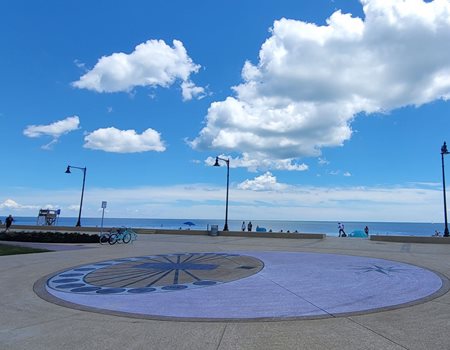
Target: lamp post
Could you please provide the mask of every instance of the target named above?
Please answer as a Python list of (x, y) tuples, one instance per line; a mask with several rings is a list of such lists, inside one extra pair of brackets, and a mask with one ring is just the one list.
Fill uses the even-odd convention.
[(228, 226), (228, 208), (229, 188), (229, 164), (230, 160), (228, 159), (224, 159), (217, 156), (216, 159), (214, 166), (220, 166), (219, 161), (220, 160), (226, 162), (227, 168), (227, 182), (226, 201), (225, 221), (223, 231), (229, 231)]
[(76, 224), (76, 227), (80, 227), (81, 225), (81, 216), (83, 200), (85, 184), (86, 172), (87, 168), (85, 166), (84, 168), (80, 167), (72, 166), (68, 165), (66, 170), (65, 173), (69, 174), (71, 173), (70, 169), (73, 168), (78, 169), (83, 171), (83, 179), (82, 188), (80, 205), (79, 210), (78, 220)]
[(449, 154), (446, 143), (445, 141), (443, 145), (441, 148), (441, 154), (442, 168), (443, 188), (444, 208), (445, 227), (444, 232), (444, 237), (449, 237), (449, 233), (447, 217), (446, 195), (445, 182), (444, 160), (444, 155)]

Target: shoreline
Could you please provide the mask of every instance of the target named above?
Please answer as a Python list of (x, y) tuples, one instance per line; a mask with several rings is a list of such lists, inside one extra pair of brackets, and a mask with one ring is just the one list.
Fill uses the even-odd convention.
[[(185, 229), (167, 229), (163, 228), (159, 229), (149, 228), (132, 228), (138, 234), (160, 234), (175, 235), (202, 235), (232, 237), (265, 238), (305, 239), (315, 239), (322, 240), (328, 238), (339, 238), (325, 233), (287, 232), (276, 232), (218, 231), (217, 234), (209, 230)], [(450, 238), (443, 237), (404, 235), (392, 235), (372, 234), (367, 238), (347, 237), (346, 240), (368, 240), (376, 242), (419, 243), (450, 244)], [(26, 225), (12, 225), (10, 231), (19, 231), (64, 232), (75, 232), (91, 234), (98, 234), (102, 232), (107, 232), (113, 227), (103, 227), (103, 229), (96, 227), (52, 226)], [(0, 225), (2, 229), (5, 225)]]
[[(185, 230), (190, 229), (206, 231), (212, 225), (218, 225), (219, 229), (223, 227), (224, 223), (223, 219), (208, 220), (204, 219), (142, 219), (117, 218), (111, 217), (105, 218), (103, 224), (100, 218), (83, 217), (81, 223), (83, 228), (95, 228), (100, 231), (102, 225), (106, 229), (110, 227), (130, 227), (142, 229)], [(444, 223), (419, 223), (397, 222), (367, 222), (341, 221), (345, 226), (345, 231), (348, 234), (354, 231), (363, 231), (365, 226), (369, 226), (369, 235), (410, 236), (430, 237), (437, 231), (443, 232)], [(257, 231), (258, 226), (261, 228), (265, 228), (267, 232), (271, 231), (276, 233), (291, 232), (312, 233), (325, 234), (328, 236), (338, 236), (338, 223), (333, 221), (306, 221), (260, 220), (251, 220), (253, 227), (253, 232)], [(37, 221), (36, 217), (29, 217), (17, 216), (12, 226), (39, 226), (45, 223), (41, 221)], [(71, 217), (59, 217), (56, 223), (57, 226), (69, 227), (74, 227), (77, 220)], [(242, 221), (231, 219), (228, 222), (228, 226), (231, 231), (241, 231)], [(186, 222), (192, 222), (187, 226)]]

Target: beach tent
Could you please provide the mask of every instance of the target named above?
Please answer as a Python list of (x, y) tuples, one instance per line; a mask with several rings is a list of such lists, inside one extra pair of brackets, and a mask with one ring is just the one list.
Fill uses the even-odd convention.
[(367, 236), (363, 230), (355, 230), (351, 232), (348, 236), (348, 237), (355, 238), (367, 238)]

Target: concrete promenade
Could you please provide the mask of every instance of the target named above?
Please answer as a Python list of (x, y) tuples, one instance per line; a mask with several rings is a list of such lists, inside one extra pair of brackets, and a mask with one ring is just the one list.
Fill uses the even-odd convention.
[[(75, 267), (113, 259), (185, 252), (241, 252), (302, 253), (332, 254), (383, 259), (415, 265), (435, 272), (450, 279), (450, 246), (445, 244), (396, 243), (355, 239), (342, 239), (331, 237), (323, 239), (294, 239), (209, 236), (203, 235), (140, 235), (138, 241), (128, 245), (81, 245), (94, 248), (0, 257), (0, 349), (222, 349), (450, 349), (450, 294), (445, 290), (444, 294), (404, 307), (380, 311), (319, 318), (260, 321), (256, 320), (224, 321), (195, 321), (146, 319), (120, 316), (65, 307), (43, 300), (33, 290), (36, 281), (62, 270), (69, 270)], [(216, 287), (204, 287), (202, 293), (206, 292)], [(183, 296), (184, 291), (176, 291), (174, 295)], [(250, 291), (256, 295), (261, 292), (256, 288)]]

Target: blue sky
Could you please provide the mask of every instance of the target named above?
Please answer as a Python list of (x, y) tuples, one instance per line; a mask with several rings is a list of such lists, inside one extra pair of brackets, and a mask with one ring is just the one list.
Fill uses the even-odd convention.
[(0, 6), (0, 107), (2, 167), (0, 194), (0, 215), (35, 216), (40, 208), (61, 208), (63, 216), (77, 216), (83, 172), (74, 169), (71, 175), (64, 174), (67, 164), (88, 168), (83, 216), (98, 217), (101, 201), (107, 200), (109, 217), (175, 218), (221, 218), (224, 214), (226, 169), (211, 167), (215, 156), (230, 158), (230, 219), (398, 221), (441, 222), (443, 217), (440, 148), (450, 129), (450, 4), (449, 0), (278, 1), (136, 1), (125, 3), (102, 1), (36, 1), (1, 1)]

